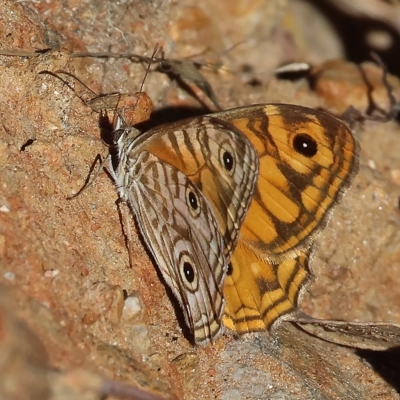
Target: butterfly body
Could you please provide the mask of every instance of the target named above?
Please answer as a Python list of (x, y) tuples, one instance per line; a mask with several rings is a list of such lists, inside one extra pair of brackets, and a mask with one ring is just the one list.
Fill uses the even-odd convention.
[[(269, 104), (243, 107), (158, 127), (140, 135), (132, 128), (120, 126), (116, 129), (123, 133), (116, 142), (119, 160), (113, 174), (121, 197), (127, 200), (138, 220), (141, 231), (165, 279), (183, 308), (186, 321), (194, 333), (196, 343), (213, 341), (223, 325), (240, 333), (268, 329), (276, 321), (296, 310), (299, 297), (309, 279), (307, 260), (311, 245), (317, 234), (326, 223), (330, 211), (351, 179), (357, 166), (358, 144), (349, 128), (340, 120), (322, 112), (294, 105)], [(183, 254), (194, 271), (196, 285), (185, 281)], [(201, 212), (195, 211), (188, 192), (193, 195)]]

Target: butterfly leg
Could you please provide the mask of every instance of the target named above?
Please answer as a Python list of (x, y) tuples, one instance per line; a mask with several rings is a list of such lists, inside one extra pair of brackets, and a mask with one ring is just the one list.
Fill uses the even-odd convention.
[(130, 268), (134, 268), (133, 257), (133, 252), (134, 254), (133, 248), (132, 231), (131, 227), (132, 219), (130, 210), (129, 206), (126, 202), (121, 199), (119, 199), (117, 203), (119, 211), (122, 228), (125, 238), (126, 246), (128, 250), (129, 264)]

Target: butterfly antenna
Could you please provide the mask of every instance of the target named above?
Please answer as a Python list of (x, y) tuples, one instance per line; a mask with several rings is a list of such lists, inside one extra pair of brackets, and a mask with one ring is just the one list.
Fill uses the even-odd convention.
[[(146, 69), (145, 74), (141, 83), (139, 91), (139, 93), (140, 95), (143, 91), (145, 81), (150, 71), (150, 68), (151, 64), (155, 61), (155, 57), (160, 47), (158, 43), (156, 43), (155, 48), (154, 46), (153, 52), (148, 62), (147, 68)], [(136, 107), (137, 106), (139, 99), (139, 95), (136, 103)]]
[[(100, 173), (103, 169), (108, 161), (109, 157), (109, 154), (102, 162), (100, 154), (98, 154), (95, 159), (90, 168), (89, 173), (83, 185), (79, 191), (73, 195), (69, 197), (67, 197), (67, 200), (71, 200), (77, 197), (82, 194), (85, 190), (89, 188), (97, 178)], [(100, 166), (99, 167), (94, 173), (93, 179), (90, 179), (93, 172), (98, 161), (100, 162)]]
[[(143, 92), (144, 84), (148, 75), (150, 71), (151, 64), (155, 62), (157, 52), (158, 52), (160, 47), (157, 42), (152, 53), (151, 57), (147, 59), (148, 64), (138, 92), (138, 95), (135, 103), (133, 107), (134, 111), (136, 109), (140, 100), (140, 96)], [(119, 99), (114, 110), (114, 114), (113, 129), (114, 133), (113, 142), (114, 147), (119, 139), (115, 137), (116, 131), (120, 130), (126, 123), (122, 115), (118, 111)]]

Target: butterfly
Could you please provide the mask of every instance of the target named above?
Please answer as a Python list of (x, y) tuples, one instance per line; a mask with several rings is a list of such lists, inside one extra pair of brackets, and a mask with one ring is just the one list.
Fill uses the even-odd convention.
[(267, 104), (241, 107), (154, 128), (142, 134), (118, 118), (115, 130), (116, 161), (110, 172), (116, 184), (120, 197), (128, 202), (137, 219), (142, 235), (162, 274), (181, 306), (188, 326), (193, 334), (195, 343), (213, 342), (225, 327), (241, 334), (268, 329), (277, 321), (297, 310), (299, 300), (310, 276), (307, 263), (314, 239), (327, 222), (330, 212), (353, 177), (358, 166), (358, 142), (344, 122), (324, 112), (294, 105)]

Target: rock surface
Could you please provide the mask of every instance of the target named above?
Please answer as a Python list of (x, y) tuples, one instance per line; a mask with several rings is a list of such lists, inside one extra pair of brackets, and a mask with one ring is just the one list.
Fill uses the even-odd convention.
[[(108, 175), (102, 171), (93, 184), (75, 199), (68, 199), (82, 187), (97, 154), (108, 154), (100, 136), (99, 115), (79, 99), (65, 83), (41, 71), (69, 71), (97, 93), (137, 93), (144, 75), (144, 67), (127, 59), (74, 58), (70, 53), (80, 51), (149, 54), (157, 42), (163, 45), (167, 57), (178, 58), (211, 51), (196, 58), (205, 63), (223, 62), (225, 69), (203, 71), (223, 108), (255, 103), (284, 102), (326, 108), (335, 92), (326, 91), (318, 97), (304, 78), (296, 81), (279, 80), (272, 76), (277, 65), (296, 60), (311, 60), (315, 66), (332, 57), (344, 57), (342, 44), (327, 20), (314, 9), (303, 11), (301, 2), (269, 1), (212, 2), (208, 0), (171, 2), (134, 0), (129, 2), (42, 2), (28, 3), (2, 0), (0, 22), (3, 49), (33, 51), (43, 49), (54, 49), (36, 57), (0, 56), (0, 284), (0, 391), (9, 388), (8, 399), (100, 399), (105, 394), (121, 395), (125, 387), (112, 391), (110, 382), (121, 382), (148, 392), (149, 398), (222, 399), (398, 399), (400, 369), (394, 351), (382, 353), (358, 352), (318, 340), (284, 322), (273, 332), (236, 339), (226, 334), (213, 346), (194, 348), (184, 336), (181, 311), (171, 301), (137, 232), (133, 231), (133, 265), (131, 269), (114, 186)], [(317, 250), (311, 265), (315, 279), (303, 301), (302, 309), (315, 317), (352, 320), (400, 322), (400, 272), (399, 153), (400, 129), (397, 121), (381, 122), (367, 121), (355, 128), (362, 147), (360, 172), (317, 243)], [(183, 91), (163, 73), (150, 72), (143, 88), (157, 107), (150, 124), (158, 124), (171, 107), (199, 107), (197, 100)], [(340, 75), (342, 105), (336, 98), (334, 111), (352, 105), (351, 95), (342, 95), (348, 75)], [(299, 24), (310, 12), (319, 17), (317, 28)], [(324, 88), (337, 79), (326, 73), (323, 83)], [(305, 40), (315, 28), (314, 42)], [(78, 82), (67, 79), (74, 88)]]

